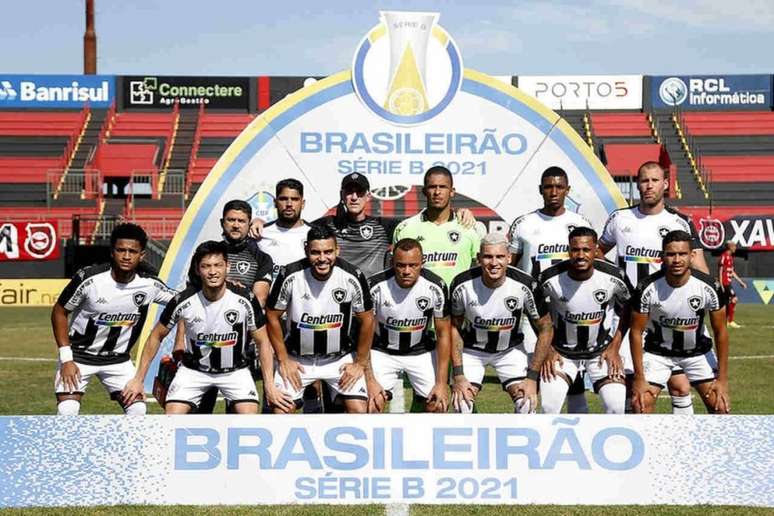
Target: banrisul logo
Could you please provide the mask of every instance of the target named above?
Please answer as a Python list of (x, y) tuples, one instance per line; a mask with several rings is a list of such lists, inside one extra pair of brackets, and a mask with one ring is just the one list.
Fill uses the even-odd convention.
[(366, 35), (356, 50), (353, 65), (353, 83), (356, 94), (368, 109), (387, 121), (401, 125), (413, 125), (422, 123), (436, 116), (448, 106), (458, 91), (462, 82), (463, 64), (458, 48), (448, 33), (436, 23), (438, 18), (438, 13), (402, 12), (381, 12), (381, 22)]
[(0, 101), (5, 100), (15, 100), (18, 94), (10, 81), (4, 80), (0, 82)]

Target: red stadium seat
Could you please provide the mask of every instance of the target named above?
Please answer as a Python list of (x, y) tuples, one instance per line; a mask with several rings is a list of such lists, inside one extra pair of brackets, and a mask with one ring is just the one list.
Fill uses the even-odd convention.
[(684, 112), (682, 116), (682, 121), (688, 134), (694, 136), (762, 135), (774, 135), (774, 112), (715, 112), (711, 113), (699, 112)]
[(638, 112), (624, 113), (603, 113), (595, 112), (591, 114), (591, 123), (593, 134), (597, 137), (628, 137), (632, 136), (641, 137), (651, 137), (652, 133), (650, 125), (646, 114)]
[(709, 173), (710, 181), (725, 182), (774, 182), (774, 156), (706, 156), (701, 159), (701, 164)]
[(603, 146), (603, 152), (606, 159), (606, 166), (611, 175), (615, 177), (630, 176), (636, 176), (638, 168), (646, 161), (654, 161), (659, 163), (665, 168), (669, 168), (670, 160), (664, 147), (659, 144), (612, 144), (608, 143)]

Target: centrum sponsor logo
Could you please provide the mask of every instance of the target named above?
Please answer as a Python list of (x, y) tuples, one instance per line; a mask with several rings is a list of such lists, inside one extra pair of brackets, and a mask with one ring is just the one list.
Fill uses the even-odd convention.
[(541, 244), (538, 246), (536, 258), (538, 260), (552, 260), (556, 259), (563, 260), (568, 258), (568, 244)]
[(572, 312), (566, 311), (563, 318), (567, 322), (580, 326), (594, 326), (600, 324), (604, 317), (604, 311), (584, 312)]
[(670, 329), (678, 331), (693, 331), (697, 329), (699, 325), (699, 318), (697, 317), (688, 318), (659, 316), (659, 324)]
[(117, 327), (132, 327), (139, 319), (139, 314), (135, 313), (99, 313), (94, 323), (98, 326)]
[(659, 264), (662, 262), (661, 255), (661, 250), (651, 249), (644, 247), (636, 247), (628, 245), (625, 250), (625, 255), (624, 259), (626, 262), (643, 263), (652, 263)]
[(344, 315), (340, 313), (334, 314), (327, 314), (316, 316), (311, 315), (307, 313), (303, 313), (300, 319), (298, 326), (300, 329), (304, 329), (316, 331), (325, 331), (340, 328), (343, 324)]
[(454, 252), (432, 252), (432, 253), (423, 253), (423, 260), (426, 265), (430, 267), (453, 267), (457, 264), (458, 253)]
[(194, 344), (199, 347), (225, 348), (234, 346), (237, 342), (238, 336), (237, 332), (230, 332), (226, 333), (198, 333)]
[(516, 318), (512, 317), (500, 318), (483, 318), (479, 316), (474, 317), (473, 325), (476, 330), (493, 331), (507, 331), (512, 330), (516, 322)]
[(400, 319), (392, 317), (388, 317), (385, 323), (386, 328), (394, 331), (403, 332), (414, 332), (424, 330), (427, 323), (427, 317), (415, 318), (408, 318)]

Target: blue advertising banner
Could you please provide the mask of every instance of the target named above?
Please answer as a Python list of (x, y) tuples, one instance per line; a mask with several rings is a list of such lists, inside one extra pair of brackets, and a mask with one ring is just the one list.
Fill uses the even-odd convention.
[(650, 82), (651, 106), (655, 109), (671, 109), (678, 107), (683, 110), (770, 110), (772, 103), (772, 75), (697, 75), (695, 76), (652, 76)]
[(102, 108), (109, 107), (115, 97), (115, 76), (99, 75), (0, 75), (0, 109), (41, 108), (81, 108), (86, 104), (94, 108)]

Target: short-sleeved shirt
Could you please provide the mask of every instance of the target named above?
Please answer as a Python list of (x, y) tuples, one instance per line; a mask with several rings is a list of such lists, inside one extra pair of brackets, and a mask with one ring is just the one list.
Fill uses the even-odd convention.
[(272, 258), (273, 264), (273, 279), (276, 279), (279, 272), (282, 267), (290, 263), (303, 259), (305, 256), (305, 250), (304, 246), (310, 226), (304, 222), (297, 227), (291, 228), (284, 228), (274, 221), (264, 225), (258, 245), (259, 249), (267, 254)]
[(735, 271), (733, 254), (728, 251), (724, 251), (721, 255), (719, 260), (720, 270), (719, 281), (725, 287), (731, 286), (733, 275)]
[(85, 268), (76, 273), (60, 295), (57, 303), (72, 313), (69, 335), (74, 360), (79, 363), (94, 365), (103, 365), (120, 363), (130, 359), (130, 352), (139, 337), (151, 303), (167, 304), (177, 292), (166, 286), (164, 282), (154, 276), (138, 271), (129, 283), (119, 283), (113, 279), (110, 264), (104, 264)]
[(426, 210), (423, 209), (420, 213), (403, 221), (396, 227), (393, 238), (393, 243), (405, 238), (415, 238), (422, 244), (424, 266), (439, 276), (448, 284), (460, 273), (470, 268), (474, 264), (480, 245), (480, 238), (477, 232), (472, 228), (465, 228), (457, 220), (454, 212), (450, 213), (449, 220), (441, 224), (436, 224), (426, 219)]
[(547, 313), (543, 297), (536, 295), (537, 282), (534, 278), (513, 267), (507, 267), (504, 283), (494, 288), (488, 287), (483, 281), (481, 267), (475, 267), (455, 277), (450, 290), (452, 316), (465, 317), (460, 331), (464, 347), (490, 353), (495, 353), (509, 349), (522, 343), (524, 337), (520, 330), (522, 314), (530, 319), (536, 321)]
[(712, 340), (707, 333), (704, 323), (706, 313), (722, 309), (726, 303), (725, 295), (719, 283), (710, 276), (692, 268), (690, 279), (683, 285), (677, 288), (668, 284), (664, 270), (650, 276), (638, 285), (633, 298), (632, 307), (634, 311), (648, 315), (648, 323), (644, 339), (644, 350), (659, 355), (685, 357), (702, 355), (712, 349)]
[(537, 278), (542, 271), (568, 258), (568, 234), (577, 227), (592, 227), (590, 222), (584, 216), (567, 210), (559, 216), (550, 216), (543, 213), (539, 209), (519, 217), (512, 224), (509, 232), (510, 240), (509, 248), (512, 253), (521, 255), (519, 268)]
[(248, 350), (252, 349), (253, 343), (251, 332), (265, 326), (265, 317), (260, 305), (251, 292), (244, 288), (228, 284), (223, 296), (216, 301), (209, 301), (199, 289), (189, 287), (174, 297), (162, 313), (159, 322), (171, 330), (179, 320), (184, 320), (185, 332), (185, 349), (183, 362), (188, 367), (210, 373), (222, 373), (246, 367), (250, 361)]
[(631, 297), (631, 287), (622, 270), (613, 265), (601, 260), (594, 260), (593, 265), (594, 269), (590, 278), (582, 281), (574, 279), (569, 275), (570, 265), (569, 260), (551, 267), (542, 273), (540, 279), (540, 286), (543, 292), (549, 299), (554, 329), (553, 346), (559, 354), (571, 359), (588, 359), (598, 356), (608, 347), (614, 334), (612, 323), (615, 304), (627, 304)]
[(661, 268), (662, 239), (671, 231), (682, 230), (692, 235), (691, 248), (696, 250), (700, 246), (695, 228), (689, 217), (667, 206), (658, 214), (646, 215), (641, 213), (638, 206), (615, 210), (609, 217), (599, 241), (601, 247), (616, 247), (617, 261), (632, 285), (636, 285), (645, 278)]
[(286, 311), (285, 343), (288, 353), (294, 356), (309, 356), (324, 357), (341, 355), (350, 352), (352, 348), (350, 333), (353, 314), (372, 310), (373, 306), (366, 279), (360, 270), (338, 258), (329, 277), (324, 280), (318, 280), (312, 273), (312, 266), (307, 258), (285, 266), (273, 284), (267, 304), (269, 309)]
[(376, 332), (372, 347), (390, 354), (403, 355), (413, 355), (433, 350), (435, 346), (435, 341), (432, 335), (433, 320), (448, 317), (450, 312), (446, 283), (438, 276), (428, 270), (422, 269), (416, 283), (410, 288), (402, 288), (395, 279), (395, 273), (391, 268), (369, 279), (370, 291), (374, 306), (376, 325)]
[(388, 266), (389, 247), (395, 224), (384, 219), (368, 216), (362, 221), (353, 221), (345, 217), (338, 219), (332, 216), (328, 216), (317, 220), (313, 224), (322, 224), (334, 231), (342, 259), (358, 268), (368, 277), (378, 274)]
[(273, 259), (266, 253), (261, 251), (257, 243), (254, 239), (248, 237), (244, 240), (240, 242), (232, 242), (227, 239), (225, 241), (228, 246), (228, 268), (227, 277), (229, 280), (238, 282), (246, 288), (252, 290), (254, 283), (261, 281), (266, 282), (270, 284), (273, 278)]

